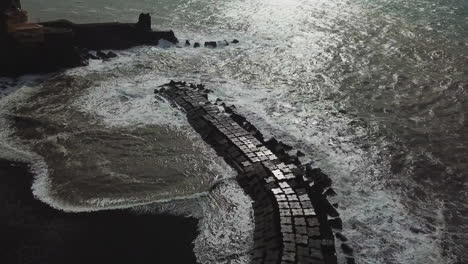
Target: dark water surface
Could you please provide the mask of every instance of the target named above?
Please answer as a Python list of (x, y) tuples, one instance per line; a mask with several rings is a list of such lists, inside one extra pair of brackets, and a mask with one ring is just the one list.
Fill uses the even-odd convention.
[[(239, 38), (242, 44), (218, 49), (206, 49), (142, 47), (120, 52), (118, 59), (107, 63), (94, 62), (88, 67), (69, 71), (63, 76), (38, 84), (23, 79), (14, 81), (17, 91), (0, 101), (2, 116), (10, 126), (0, 135), (7, 143), (3, 148), (16, 149), (18, 156), (35, 156), (37, 175), (44, 175), (36, 185), (35, 192), (43, 200), (71, 210), (126, 206), (206, 193), (217, 180), (232, 177), (232, 172), (186, 128), (185, 120), (167, 105), (153, 102), (152, 89), (171, 78), (203, 83), (215, 91), (214, 95), (234, 104), (266, 134), (274, 135), (302, 150), (333, 178), (336, 183), (345, 232), (356, 250), (360, 263), (466, 263), (468, 258), (468, 182), (468, 127), (466, 120), (468, 109), (468, 5), (465, 1), (428, 0), (405, 1), (399, 0), (357, 1), (331, 0), (213, 1), (209, 0), (173, 1), (140, 0), (58, 1), (22, 1), (34, 20), (47, 20), (66, 17), (76, 22), (107, 21), (134, 21), (141, 11), (152, 12), (154, 28), (173, 29), (181, 40), (201, 41)], [(209, 195), (209, 201), (190, 211), (188, 204), (165, 208), (175, 213), (205, 215), (205, 229), (194, 245), (198, 260), (203, 263), (226, 262), (226, 256), (237, 256), (238, 263), (247, 263), (248, 236), (239, 235), (250, 226), (248, 216), (240, 221), (231, 218), (232, 212), (249, 212), (249, 201), (233, 186)], [(239, 223), (228, 232), (208, 223), (215, 220)], [(74, 190), (73, 195), (57, 192), (53, 190)], [(224, 193), (239, 195), (226, 200)], [(99, 171), (99, 176), (91, 176), (89, 171)], [(221, 253), (205, 254), (216, 250), (222, 248)], [(28, 129), (19, 129), (26, 122)]]

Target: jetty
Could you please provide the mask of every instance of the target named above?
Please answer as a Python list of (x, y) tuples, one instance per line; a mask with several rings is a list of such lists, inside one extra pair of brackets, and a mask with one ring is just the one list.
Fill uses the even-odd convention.
[(302, 164), (298, 156), (303, 155), (299, 152), (291, 156), (292, 147), (274, 139), (266, 140), (260, 131), (251, 123), (237, 112), (234, 106), (229, 107), (220, 100), (213, 102), (208, 99), (209, 90), (202, 85), (198, 85), (172, 81), (155, 90), (157, 98), (167, 100), (186, 114), (190, 124), (217, 153), (221, 157), (238, 172), (237, 180), (246, 192), (252, 198), (255, 219), (254, 246), (251, 252), (252, 263), (259, 264), (287, 263), (333, 264), (337, 263), (337, 242), (347, 264), (354, 264), (353, 250), (346, 242), (347, 238), (339, 232), (342, 228), (342, 221), (336, 207), (330, 203), (328, 197), (336, 194), (331, 187), (332, 181), (325, 173), (309, 164)]

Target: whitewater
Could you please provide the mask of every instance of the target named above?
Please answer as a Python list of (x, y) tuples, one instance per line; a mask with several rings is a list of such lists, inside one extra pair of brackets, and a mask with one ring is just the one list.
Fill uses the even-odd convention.
[(92, 61), (89, 66), (43, 76), (28, 76), (17, 79), (2, 78), (0, 94), (0, 149), (2, 158), (29, 162), (35, 175), (32, 191), (37, 198), (60, 210), (76, 212), (133, 207), (138, 212), (167, 213), (198, 217), (200, 234), (195, 242), (195, 252), (200, 263), (247, 263), (253, 230), (251, 202), (234, 180), (235, 172), (191, 129), (183, 115), (166, 102), (155, 100), (153, 89), (173, 79), (203, 84), (214, 92), (210, 96), (232, 104), (266, 136), (273, 136), (308, 154), (303, 159), (312, 161), (333, 179), (344, 229), (359, 263), (462, 263), (466, 258), (468, 220), (466, 202), (467, 135), (466, 116), (468, 50), (466, 37), (467, 21), (463, 19), (464, 7), (435, 1), (416, 1), (414, 6), (398, 1), (371, 2), (278, 0), (270, 1), (115, 1), (83, 1), (75, 6), (55, 1), (22, 1), (34, 18), (44, 20), (67, 17), (76, 22), (134, 20), (140, 11), (153, 12), (153, 28), (174, 30), (180, 41), (239, 39), (241, 44), (214, 49), (183, 47), (139, 47), (117, 52), (118, 58), (108, 62)]

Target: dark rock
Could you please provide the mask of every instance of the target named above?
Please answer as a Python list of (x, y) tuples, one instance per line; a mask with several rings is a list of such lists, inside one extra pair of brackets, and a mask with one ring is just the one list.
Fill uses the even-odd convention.
[(233, 113), (233, 112), (232, 108), (228, 107), (225, 107), (225, 112), (228, 113)]
[(324, 189), (325, 188), (330, 187), (332, 182), (330, 178), (319, 169), (317, 168), (312, 168), (311, 165), (307, 165), (306, 168), (306, 177), (313, 181), (315, 185), (316, 185), (320, 188)]
[(186, 40), (185, 45), (186, 46), (191, 46), (191, 44), (189, 40)]
[(228, 43), (225, 39), (224, 41), (218, 41), (217, 44), (219, 46), (229, 46), (229, 41)]
[(340, 240), (340, 241), (345, 242), (348, 240), (342, 233), (338, 232), (334, 235)]
[(109, 59), (106, 53), (103, 52), (99, 50), (96, 52), (96, 56), (104, 60), (105, 60)]
[(217, 42), (215, 41), (208, 41), (204, 43), (204, 47), (212, 48), (216, 48), (217, 46)]
[(346, 258), (346, 263), (349, 264), (356, 264), (355, 258), (347, 257)]
[(118, 56), (117, 54), (111, 51), (110, 50), (107, 54), (107, 57), (110, 58), (114, 58)]
[(88, 54), (89, 59), (95, 60), (99, 60), (100, 58), (95, 55), (91, 53)]
[(333, 228), (341, 230), (343, 229), (343, 223), (341, 219), (342, 218), (336, 218), (328, 220), (328, 222), (332, 228)]
[(89, 59), (88, 54), (84, 54), (80, 56), (79, 63), (78, 61), (79, 66), (88, 66), (89, 64)]
[(298, 150), (296, 154), (297, 157), (303, 157), (306, 155), (304, 153)]
[(272, 138), (268, 139), (265, 143), (265, 144), (269, 149), (273, 149), (278, 143), (278, 142), (275, 138)]
[(409, 230), (414, 233), (416, 234), (423, 233), (424, 233), (424, 231), (418, 228), (412, 227), (410, 227)]
[(289, 151), (293, 149), (292, 147), (282, 142), (279, 142), (280, 146), (281, 144), (281, 149), (282, 147), (285, 151)]
[(336, 196), (337, 194), (334, 190), (333, 188), (329, 188), (325, 191), (324, 195), (327, 196)]
[(335, 207), (334, 207), (330, 204), (328, 200), (324, 199), (323, 198), (321, 206), (323, 206), (323, 208), (328, 215), (332, 217), (339, 217), (339, 214)]
[(344, 243), (343, 244), (342, 242), (341, 247), (344, 253), (348, 255), (352, 255), (353, 254), (353, 250), (348, 244)]
[(195, 42), (193, 47), (196, 48), (200, 47), (200, 43), (196, 42)]
[(236, 43), (239, 43), (239, 40), (235, 39), (230, 43), (238, 44)]

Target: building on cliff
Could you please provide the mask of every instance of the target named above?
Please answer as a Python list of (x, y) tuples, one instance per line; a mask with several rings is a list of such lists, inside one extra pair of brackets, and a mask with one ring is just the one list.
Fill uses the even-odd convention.
[(6, 36), (10, 36), (17, 44), (22, 45), (33, 45), (42, 44), (44, 41), (44, 27), (38, 24), (28, 22), (28, 15), (27, 11), (21, 9), (21, 3), (17, 0), (12, 0), (9, 4), (4, 6), (2, 12), (2, 23), (3, 31), (2, 33)]
[(88, 50), (123, 49), (141, 45), (157, 45), (161, 39), (174, 43), (179, 43), (173, 31), (152, 31), (150, 14), (141, 14), (137, 23), (106, 23), (76, 24), (67, 20), (50, 21), (37, 24), (28, 22), (28, 13), (22, 9), (19, 0), (0, 0), (0, 76), (36, 72), (43, 72), (52, 71), (63, 68), (87, 65), (89, 57)]

